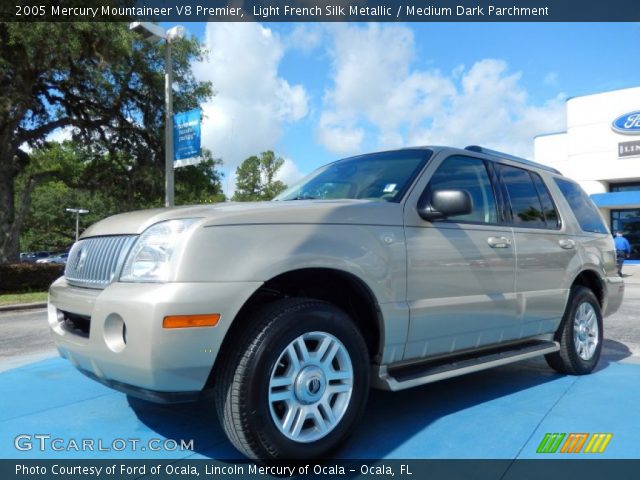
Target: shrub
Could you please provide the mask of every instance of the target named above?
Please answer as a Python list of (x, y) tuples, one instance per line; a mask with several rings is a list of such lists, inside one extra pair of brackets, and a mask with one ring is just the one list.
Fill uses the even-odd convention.
[(64, 273), (64, 265), (57, 264), (37, 263), (14, 263), (10, 264), (0, 264), (0, 293), (19, 293), (33, 291), (40, 291), (47, 290), (51, 284)]

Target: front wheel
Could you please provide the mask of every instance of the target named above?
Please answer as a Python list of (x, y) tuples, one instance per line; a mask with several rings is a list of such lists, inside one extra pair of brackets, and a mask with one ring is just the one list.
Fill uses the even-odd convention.
[(600, 359), (603, 337), (603, 321), (600, 304), (592, 291), (584, 286), (574, 286), (571, 290), (567, 307), (555, 338), (560, 344), (560, 351), (545, 356), (550, 367), (561, 373), (576, 375), (588, 374), (594, 369)]
[(235, 447), (250, 458), (266, 460), (322, 457), (345, 439), (362, 413), (366, 402), (369, 384), (369, 365), (367, 348), (360, 332), (348, 315), (333, 305), (317, 300), (293, 298), (277, 301), (254, 312), (239, 344), (223, 357), (217, 370), (219, 376), (216, 388), (216, 405), (220, 420), (227, 435)]

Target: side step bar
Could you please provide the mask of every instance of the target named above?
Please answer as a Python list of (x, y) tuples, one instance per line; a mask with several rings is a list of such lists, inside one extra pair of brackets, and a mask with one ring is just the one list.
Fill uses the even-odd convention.
[(511, 363), (555, 352), (560, 349), (559, 342), (537, 340), (520, 344), (496, 348), (479, 352), (471, 353), (399, 367), (378, 366), (374, 372), (374, 386), (382, 389), (396, 391), (478, 371)]

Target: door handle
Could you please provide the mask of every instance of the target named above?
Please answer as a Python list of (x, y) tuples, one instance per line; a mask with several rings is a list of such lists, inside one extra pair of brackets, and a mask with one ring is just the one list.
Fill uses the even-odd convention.
[(558, 242), (561, 248), (566, 249), (571, 249), (575, 248), (575, 241), (571, 239), (562, 239), (558, 241)]
[(499, 237), (488, 237), (487, 241), (490, 247), (493, 248), (506, 248), (510, 246), (511, 244), (511, 240), (506, 237), (503, 236)]

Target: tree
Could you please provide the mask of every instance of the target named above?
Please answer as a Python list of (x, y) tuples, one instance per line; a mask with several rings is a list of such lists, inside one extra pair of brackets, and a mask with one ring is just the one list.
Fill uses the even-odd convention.
[(236, 190), (232, 200), (237, 201), (258, 201), (271, 200), (288, 187), (282, 182), (275, 179), (277, 173), (284, 163), (284, 159), (275, 156), (274, 152), (269, 150), (261, 153), (260, 157), (254, 156), (249, 157), (242, 162), (238, 167), (236, 171)]
[[(164, 44), (149, 44), (130, 32), (126, 23), (73, 22), (61, 23), (0, 23), (0, 262), (18, 259), (20, 231), (29, 209), (32, 192), (37, 185), (60, 177), (61, 173), (57, 168), (29, 169), (33, 159), (32, 152), (47, 145), (46, 136), (60, 128), (71, 128), (74, 140), (83, 141), (92, 160), (85, 173), (86, 188), (98, 191), (104, 185), (113, 183), (114, 171), (129, 176), (124, 195), (129, 203), (144, 203), (144, 199), (161, 199), (163, 190), (164, 126)], [(173, 43), (174, 84), (175, 88), (174, 109), (180, 111), (194, 108), (212, 95), (211, 83), (195, 81), (190, 65), (204, 53), (196, 39), (185, 39)], [(19, 199), (15, 195), (18, 178), (23, 182)]]
[[(80, 217), (82, 226), (86, 226), (115, 213), (148, 207), (161, 203), (162, 198), (147, 198), (136, 194), (128, 195), (133, 189), (130, 184), (133, 179), (127, 172), (120, 172), (117, 165), (122, 158), (93, 158), (91, 150), (79, 143), (67, 141), (60, 144), (54, 143), (48, 147), (34, 150), (31, 155), (32, 159), (27, 171), (20, 176), (16, 183), (16, 196), (20, 197), (32, 172), (45, 168), (58, 172), (55, 179), (36, 185), (31, 194), (31, 208), (23, 223), (20, 240), (21, 247), (25, 250), (43, 250), (66, 251), (75, 239), (75, 217), (64, 209), (69, 207), (89, 209), (89, 213)], [(222, 191), (221, 174), (217, 168), (222, 160), (213, 159), (209, 151), (203, 150), (204, 162), (176, 170), (176, 204), (220, 202), (226, 200)], [(91, 181), (96, 161), (112, 175), (111, 181), (102, 183), (100, 188), (94, 188)]]

